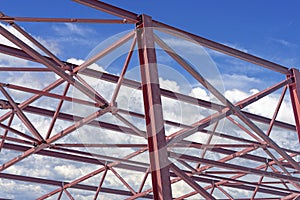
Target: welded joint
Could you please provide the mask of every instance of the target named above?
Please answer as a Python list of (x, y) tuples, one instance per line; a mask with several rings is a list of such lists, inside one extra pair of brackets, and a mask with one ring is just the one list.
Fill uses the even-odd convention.
[(0, 18), (2, 18), (2, 22), (3, 21), (11, 25), (15, 23), (14, 20), (15, 19), (6, 15), (2, 12), (0, 12)]
[(110, 111), (108, 112), (111, 112), (112, 116), (113, 115), (117, 114), (118, 110), (119, 110), (117, 106), (117, 102), (113, 102), (109, 104), (110, 109), (109, 107)]
[(268, 145), (266, 144), (261, 144), (260, 147), (265, 150), (267, 150)]
[(290, 82), (290, 84), (294, 84), (296, 80), (296, 73), (298, 72), (299, 74), (299, 70), (295, 68), (291, 68), (289, 69), (290, 73), (290, 74), (287, 75), (287, 78), (289, 78), (293, 81)]

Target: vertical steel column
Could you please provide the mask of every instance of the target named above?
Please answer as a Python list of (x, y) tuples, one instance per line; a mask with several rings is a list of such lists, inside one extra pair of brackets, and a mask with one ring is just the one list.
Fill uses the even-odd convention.
[(150, 161), (150, 165), (154, 198), (158, 200), (167, 200), (172, 199), (170, 176), (166, 144), (165, 133), (161, 100), (161, 96), (159, 83), (156, 54), (154, 43), (154, 38), (152, 26), (152, 18), (146, 15), (141, 15), (141, 23), (137, 25), (137, 35), (138, 41), (141, 76), (143, 97), (144, 103), (145, 117), (147, 128), (148, 146)]
[(292, 71), (292, 75), (294, 79), (294, 81), (293, 83), (289, 85), (289, 89), (291, 98), (292, 105), (295, 119), (296, 129), (298, 134), (298, 138), (300, 142), (300, 74), (299, 70), (295, 69), (291, 69)]

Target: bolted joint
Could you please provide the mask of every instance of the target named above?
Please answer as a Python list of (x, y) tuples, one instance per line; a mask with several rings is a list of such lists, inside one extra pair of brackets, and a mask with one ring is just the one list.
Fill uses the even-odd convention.
[(138, 18), (138, 22), (136, 24), (136, 28), (142, 28), (143, 24), (143, 19), (142, 15), (139, 15)]
[(105, 105), (99, 106), (101, 109), (104, 109), (108, 107), (110, 105), (107, 103), (103, 104)]
[(9, 102), (4, 100), (0, 100), (0, 109), (11, 109), (12, 107)]

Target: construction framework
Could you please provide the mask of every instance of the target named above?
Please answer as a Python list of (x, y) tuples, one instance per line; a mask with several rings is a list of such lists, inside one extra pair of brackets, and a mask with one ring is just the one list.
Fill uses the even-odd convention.
[[(0, 179), (55, 187), (36, 199), (76, 199), (72, 189), (91, 192), (94, 199), (100, 198), (101, 194), (112, 196), (105, 199), (121, 198), (130, 199), (298, 199), (300, 195), (300, 179), (299, 150), (281, 146), (271, 136), (274, 129), (288, 132), (292, 138), (300, 137), (300, 72), (296, 69), (283, 66), (156, 21), (146, 14), (139, 15), (97, 0), (73, 0), (76, 2), (110, 14), (121, 19), (85, 19), (13, 17), (1, 14), (0, 21), (7, 23), (20, 34), (31, 42), (32, 46), (25, 43), (11, 32), (0, 25), (0, 34), (16, 46), (0, 45), (0, 53), (43, 65), (45, 67), (0, 67), (0, 73), (8, 72), (15, 73), (55, 73), (59, 78), (42, 89), (35, 89), (13, 83), (0, 83), (1, 98), (0, 106), (4, 114), (0, 115), (1, 139), (0, 144), (1, 156), (6, 152), (14, 152), (10, 158), (0, 165)], [(196, 70), (191, 64), (154, 32), (158, 28), (167, 34), (180, 33), (177, 37), (192, 43), (265, 68), (273, 73), (282, 75), (281, 81), (238, 102), (231, 102)], [(80, 65), (75, 65), (60, 59), (17, 24), (19, 22), (109, 23), (116, 24), (133, 24), (134, 30)], [(161, 88), (159, 80), (156, 50), (158, 46), (218, 100), (220, 104)], [(82, 176), (70, 181), (12, 173), (8, 170), (34, 155), (59, 159), (63, 162), (70, 161), (96, 167), (97, 169)], [(77, 130), (85, 127), (117, 132), (130, 137), (137, 137), (143, 139), (145, 143), (104, 143), (100, 141), (91, 144), (64, 142), (63, 138), (76, 133)], [(191, 124), (186, 124), (164, 119), (162, 97), (213, 111), (213, 113)], [(119, 76), (89, 68), (92, 64), (101, 59), (127, 42), (132, 43)], [(131, 88), (142, 92), (144, 112), (139, 114), (133, 110), (126, 110), (119, 108), (116, 100), (121, 87)], [(272, 118), (249, 112), (246, 107), (272, 94), (282, 90)], [(114, 85), (110, 102), (81, 76), (99, 79)], [(134, 51), (137, 46), (141, 78), (140, 82), (124, 78)], [(287, 92), (292, 106), (295, 124), (292, 124), (276, 119)], [(96, 108), (96, 111), (86, 116), (78, 116), (71, 113), (62, 112), (61, 108), (66, 102)], [(89, 148), (104, 148), (129, 149), (133, 152), (123, 157), (95, 154), (90, 153)], [(217, 132), (218, 123), (222, 120), (226, 120), (252, 139), (225, 132)], [(45, 134), (34, 125), (31, 115), (50, 118), (49, 127)], [(116, 177), (123, 184), (122, 188), (112, 188), (106, 182), (109, 173)], [(58, 100), (55, 110), (49, 109), (48, 105), (37, 104), (42, 97)], [(17, 91), (31, 96), (26, 101), (18, 102), (11, 91)], [(128, 117), (144, 120), (146, 130), (142, 130), (129, 120)], [(72, 124), (56, 133), (54, 128), (59, 121), (65, 121)], [(123, 125), (101, 120), (101, 116), (110, 116), (120, 121)], [(70, 87), (84, 94), (82, 99), (70, 96)], [(166, 134), (165, 126), (172, 126), (180, 129), (171, 134)], [(207, 141), (203, 143), (196, 139), (187, 139), (196, 134), (200, 137), (208, 137)], [(17, 118), (26, 128), (22, 130), (15, 127), (13, 122)], [(134, 160), (134, 157), (146, 153), (150, 160)], [(136, 176), (143, 177), (132, 185), (127, 176)], [(182, 181), (184, 186), (181, 193), (177, 193), (175, 185)], [(98, 175), (97, 185), (84, 182)], [(218, 159), (205, 157), (208, 151), (218, 155)], [(62, 93), (52, 92), (57, 88), (64, 85)], [(250, 165), (239, 164), (239, 159), (245, 160)], [(177, 148), (186, 150), (182, 153), (173, 149)], [(212, 142), (215, 137), (222, 138), (217, 142)], [(120, 173), (121, 169), (131, 173)], [(260, 150), (261, 154), (251, 153)], [(150, 187), (146, 187), (148, 180)]]

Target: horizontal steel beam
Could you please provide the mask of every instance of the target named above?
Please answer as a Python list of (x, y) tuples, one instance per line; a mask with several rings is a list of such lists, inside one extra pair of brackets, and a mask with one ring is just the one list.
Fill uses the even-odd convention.
[[(224, 108), (224, 106), (196, 98), (178, 93), (167, 90), (161, 88), (161, 95), (168, 98), (174, 99), (194, 105), (200, 106), (211, 109), (216, 110), (220, 110)], [(25, 52), (19, 49), (0, 44), (0, 53), (1, 53), (32, 61), (40, 62), (33, 58)], [(90, 69), (86, 69), (80, 73), (88, 76), (96, 78), (113, 83), (117, 83), (119, 77), (118, 76)], [(255, 121), (267, 124), (271, 122), (270, 118), (265, 117), (254, 114), (248, 112), (242, 111), (247, 117)], [(122, 85), (137, 89), (141, 89), (141, 84), (135, 81), (127, 79), (123, 79)], [(297, 129), (294, 125), (276, 120), (274, 123), (275, 126), (286, 129), (294, 131)], [(68, 70), (72, 71), (72, 69), (78, 66), (70, 63), (64, 62), (68, 66)], [(50, 61), (54, 63), (52, 59), (48, 57), (44, 57)], [(249, 104), (248, 103), (244, 105), (244, 107)]]
[[(97, 155), (94, 156), (89, 153), (83, 152), (78, 151), (77, 153), (84, 153), (84, 155), (76, 155), (76, 150), (72, 155), (71, 153), (67, 153), (59, 152), (59, 149), (55, 151), (53, 150), (46, 150), (44, 149), (39, 151), (35, 154), (46, 156), (63, 159), (75, 161), (85, 163), (99, 165), (103, 165), (107, 162), (115, 161), (119, 161), (119, 159), (111, 157), (110, 158), (109, 160), (105, 159), (97, 158), (96, 159)], [(148, 168), (134, 165), (130, 161), (122, 160), (123, 163), (118, 164), (116, 167), (128, 170), (132, 170), (140, 172), (144, 172)], [(30, 149), (31, 147), (9, 143), (5, 142), (2, 148), (16, 151), (24, 152)], [(127, 163), (125, 162), (129, 163), (131, 164), (125, 164)]]
[[(127, 133), (125, 134), (137, 135), (137, 133), (131, 129), (130, 128), (105, 122), (95, 120), (86, 125), (96, 126), (94, 127), (100, 127), (104, 129), (120, 132)], [(49, 110), (41, 108), (30, 106), (28, 106), (24, 108), (25, 113), (26, 112), (50, 117), (54, 115), (54, 111)], [(59, 113), (58, 115), (58, 119), (69, 121), (78, 121), (82, 119), (82, 117), (80, 117), (72, 115), (65, 113)], [(217, 147), (210, 148), (209, 150), (213, 152), (220, 153), (226, 155), (228, 155), (236, 153), (236, 151), (230, 149), (220, 148), (216, 146)], [(255, 155), (247, 154), (241, 155), (242, 158), (248, 159), (259, 162), (263, 162), (267, 161), (266, 158)], [(215, 134), (213, 135), (224, 137), (233, 140), (239, 141), (239, 138), (237, 138), (233, 136), (230, 137), (221, 133), (212, 133), (204, 130), (201, 132), (208, 134)], [(187, 146), (201, 149), (203, 144), (194, 142), (187, 142)], [(283, 149), (289, 152), (294, 153), (298, 153), (287, 149)], [(178, 146), (186, 144), (184, 143), (180, 143), (178, 144), (174, 144)], [(283, 164), (287, 167), (292, 168), (288, 163), (287, 164)], [(257, 143), (252, 143), (255, 145), (260, 145)], [(245, 142), (252, 142), (250, 141), (242, 141)], [(267, 160), (271, 161), (270, 159)]]
[[(68, 183), (68, 182), (53, 180), (46, 179), (40, 178), (31, 177), (19, 175), (10, 174), (4, 173), (0, 173), (0, 178), (12, 180), (22, 181), (34, 183), (38, 184), (42, 184), (55, 186), (60, 187), (63, 185), (69, 184)], [(107, 188), (105, 187), (101, 187), (101, 192), (106, 193), (120, 195), (128, 196), (132, 196), (132, 193), (129, 191), (122, 190), (118, 189)], [(96, 191), (98, 187), (96, 186), (81, 184), (77, 184), (70, 187), (73, 189), (77, 189), (91, 191)], [(149, 195), (144, 196), (144, 198), (151, 199), (153, 199), (153, 196), (148, 194)]]
[[(170, 34), (174, 34), (179, 37), (182, 37), (187, 40), (194, 42), (203, 46), (225, 54), (241, 59), (246, 61), (269, 69), (286, 75), (291, 74), (291, 73), (287, 67), (278, 64), (261, 58), (239, 50), (230, 47), (196, 35), (188, 32), (163, 23), (158, 21), (153, 20), (153, 26), (159, 28), (160, 31), (166, 32)], [(137, 23), (140, 21), (137, 14), (105, 3), (97, 0), (74, 0), (74, 1), (102, 11), (111, 14), (125, 19), (131, 22)]]
[(158, 21), (153, 20), (153, 25), (161, 31), (165, 32), (195, 43), (211, 49), (225, 54), (231, 56), (241, 59), (246, 61), (266, 68), (286, 75), (291, 74), (290, 70), (286, 67), (281, 65), (261, 58), (244, 52), (225, 45), (207, 39), (188, 32), (160, 22)]
[[(60, 152), (51, 150), (42, 150), (36, 153), (39, 155), (48, 156), (58, 158), (75, 161), (85, 163), (98, 165), (102, 163), (106, 163), (108, 161), (107, 160), (92, 158), (93, 157), (82, 156)], [(193, 176), (192, 179), (198, 182), (206, 183), (211, 184), (216, 183), (224, 179), (224, 177), (210, 176), (212, 175), (204, 174), (200, 174), (200, 176), (205, 176), (203, 177)], [(232, 179), (231, 181), (239, 183), (239, 184), (232, 183), (234, 184), (229, 183), (228, 187), (231, 187), (244, 190), (253, 191), (255, 188), (255, 183), (247, 182), (242, 182), (239, 180), (234, 180)], [(135, 166), (130, 164), (126, 164), (125, 160), (124, 163), (120, 163), (115, 167), (127, 170), (132, 170), (140, 172), (145, 172), (147, 169), (147, 167), (143, 167)], [(259, 188), (259, 192), (276, 195), (282, 195), (280, 196), (288, 195), (288, 193), (282, 192), (275, 188), (277, 187), (271, 187), (267, 186), (263, 188)], [(27, 146), (13, 144), (9, 143), (5, 143), (3, 148), (16, 151), (20, 151), (22, 152), (27, 150), (31, 147), (25, 147)], [(171, 172), (170, 174), (173, 178), (177, 176), (175, 174)], [(203, 178), (205, 177), (211, 177), (209, 178)], [(15, 179), (13, 180), (17, 180), (19, 179)], [(226, 184), (223, 186), (227, 186)], [(280, 189), (283, 190), (284, 192), (284, 189)]]
[(138, 15), (132, 12), (111, 5), (97, 0), (72, 0), (78, 3), (80, 3), (96, 9), (113, 15), (118, 17), (122, 18), (131, 23), (136, 23), (140, 20), (139, 19)]
[(182, 160), (188, 161), (190, 162), (201, 163), (209, 165), (216, 167), (225, 168), (223, 169), (237, 170), (243, 173), (259, 175), (271, 178), (275, 178), (276, 179), (292, 181), (300, 183), (300, 178), (292, 176), (285, 175), (271, 172), (263, 171), (256, 169), (251, 168), (237, 165), (228, 163), (224, 163), (212, 160), (210, 160), (203, 158), (199, 158), (194, 156), (179, 154), (173, 152), (169, 152), (170, 157), (173, 157), (177, 159)]
[(124, 20), (110, 19), (89, 19), (71, 18), (46, 18), (28, 17), (13, 17), (3, 16), (5, 17), (0, 17), (0, 21), (7, 22), (45, 22), (64, 23), (93, 23), (112, 24), (124, 24), (129, 23)]

